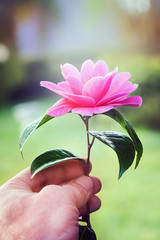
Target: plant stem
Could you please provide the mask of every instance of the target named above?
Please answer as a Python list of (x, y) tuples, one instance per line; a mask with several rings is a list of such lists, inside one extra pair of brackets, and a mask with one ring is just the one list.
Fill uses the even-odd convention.
[(90, 150), (91, 150), (89, 138), (89, 133), (88, 132), (89, 128), (88, 124), (89, 118), (86, 118), (85, 121), (86, 132), (87, 138), (87, 162), (85, 171), (85, 175), (88, 176), (89, 176), (89, 170), (90, 156)]
[[(89, 131), (89, 118), (91, 117), (82, 117), (80, 114), (80, 116), (83, 121), (85, 125), (87, 138), (87, 161), (85, 169), (85, 175), (88, 176), (89, 176), (89, 172), (90, 160), (90, 156), (91, 148), (94, 142), (95, 138), (93, 138), (91, 143), (90, 144), (88, 129)], [(84, 219), (82, 220), (86, 221), (88, 227), (91, 227), (90, 220), (90, 206), (88, 201), (87, 206), (88, 214), (82, 218)]]

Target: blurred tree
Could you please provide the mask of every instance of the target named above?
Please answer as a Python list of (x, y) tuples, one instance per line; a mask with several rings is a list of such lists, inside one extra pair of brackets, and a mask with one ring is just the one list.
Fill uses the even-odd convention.
[(15, 25), (14, 16), (13, 7), (13, 3), (7, 4), (6, 3), (6, 2), (2, 0), (0, 3), (0, 42), (5, 44), (6, 45), (10, 48), (14, 48), (15, 47), (14, 38), (14, 31)]
[(123, 21), (123, 25), (126, 26), (125, 31), (124, 30), (126, 44), (131, 50), (143, 52), (151, 54), (152, 53), (160, 53), (160, 1), (158, 0), (117, 0), (122, 11), (121, 18), (122, 16)]
[(160, 1), (158, 0), (152, 0), (151, 9), (149, 13), (148, 14), (148, 21), (145, 27), (146, 29), (147, 46), (149, 47), (149, 52), (152, 53), (160, 53)]
[(9, 99), (10, 93), (17, 85), (22, 84), (24, 77), (25, 72), (24, 67), (24, 65), (20, 59), (16, 54), (12, 53), (11, 55), (10, 53), (10, 58), (5, 62), (0, 62), (0, 106), (6, 104)]
[[(34, 19), (38, 15), (38, 25), (40, 29), (40, 35), (35, 37), (40, 38), (43, 43), (43, 37), (45, 36), (45, 32), (42, 31), (46, 26), (47, 16), (49, 15), (48, 12), (56, 10), (55, 6), (54, 1), (48, 0), (46, 1), (30, 0), (26, 2), (25, 0), (16, 0), (12, 1), (6, 0), (0, 0), (0, 45), (7, 49), (8, 53), (8, 57), (4, 60), (2, 49), (1, 47), (0, 51), (0, 85), (1, 83), (0, 92), (0, 105), (3, 105), (11, 99), (17, 99), (18, 101), (18, 97), (23, 96), (23, 100), (25, 100), (26, 87), (29, 86), (32, 90), (36, 88), (31, 88), (32, 85), (38, 84), (40, 79), (44, 80), (48, 79), (46, 73), (44, 65), (39, 57), (34, 59), (35, 63), (33, 63), (33, 59), (24, 59), (19, 50), (23, 47), (20, 41), (20, 46), (18, 46), (16, 36), (16, 32), (18, 21), (18, 19), (25, 24), (25, 19), (30, 19), (32, 15)], [(22, 32), (22, 39), (25, 39), (25, 43), (30, 44), (34, 40), (30, 38), (30, 32), (26, 34), (25, 29)], [(33, 53), (36, 48), (36, 44), (34, 45), (30, 52)], [(39, 74), (39, 69), (41, 68), (41, 74)], [(27, 99), (28, 99), (30, 95), (26, 95)], [(39, 49), (42, 49), (42, 46), (39, 46)], [(32, 98), (35, 94), (32, 94)], [(32, 23), (30, 25), (32, 28)], [(36, 64), (37, 60), (39, 62)], [(43, 78), (44, 74), (46, 76)], [(34, 76), (36, 78), (33, 80)], [(14, 90), (17, 89), (17, 91)]]

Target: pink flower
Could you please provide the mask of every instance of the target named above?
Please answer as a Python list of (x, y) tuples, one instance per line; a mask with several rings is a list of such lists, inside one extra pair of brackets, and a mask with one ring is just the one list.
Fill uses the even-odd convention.
[(94, 114), (99, 114), (108, 111), (115, 107), (124, 106), (132, 106), (137, 107), (141, 105), (142, 101), (141, 96), (131, 96), (129, 97), (127, 96), (137, 89), (138, 84), (133, 84), (128, 80), (132, 77), (129, 72), (121, 72), (117, 74), (118, 68), (111, 72), (109, 72), (107, 65), (104, 61), (100, 60), (94, 64), (91, 60), (86, 60), (83, 64), (80, 71), (72, 65), (67, 63), (61, 66), (62, 74), (65, 80), (56, 84), (46, 81), (40, 82), (41, 86), (45, 87), (63, 97), (55, 104), (47, 110), (46, 114), (56, 117), (63, 115), (71, 111), (75, 113), (87, 116), (91, 116)]

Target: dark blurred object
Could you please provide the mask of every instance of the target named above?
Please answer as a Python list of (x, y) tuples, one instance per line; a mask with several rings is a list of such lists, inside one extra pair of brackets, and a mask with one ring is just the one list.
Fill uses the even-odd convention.
[(47, 94), (48, 95), (50, 94), (41, 87), (40, 86), (40, 81), (50, 81), (49, 76), (45, 62), (41, 61), (35, 61), (37, 62), (33, 62), (26, 64), (25, 70), (26, 74), (23, 80), (23, 84), (20, 85), (13, 89), (9, 97), (10, 102), (15, 103), (32, 100), (46, 95)]
[(38, 97), (44, 96), (49, 94), (48, 92), (43, 89), (40, 85), (40, 81), (47, 81), (51, 80), (49, 76), (50, 76), (50, 73), (47, 67), (45, 62), (39, 60), (25, 63), (19, 59), (19, 57), (15, 55), (11, 55), (8, 61), (4, 63), (0, 63), (0, 106), (10, 103), (14, 104), (15, 103), (36, 99)]

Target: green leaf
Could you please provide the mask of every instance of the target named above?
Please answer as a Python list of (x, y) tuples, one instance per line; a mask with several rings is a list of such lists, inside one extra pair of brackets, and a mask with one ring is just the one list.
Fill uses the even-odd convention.
[(132, 141), (129, 137), (122, 133), (116, 132), (105, 132), (107, 131), (101, 132), (93, 131), (89, 131), (89, 134), (96, 138), (113, 149), (116, 153), (118, 157), (119, 161), (120, 168), (119, 173), (119, 179), (123, 174), (132, 164), (134, 160), (135, 154), (135, 149), (134, 145)]
[(53, 150), (47, 151), (38, 156), (32, 163), (31, 166), (31, 178), (32, 178), (39, 172), (43, 170), (56, 164), (70, 160), (76, 160), (80, 161), (85, 167), (85, 160), (81, 158), (80, 158), (71, 152), (67, 150), (61, 149), (55, 149)]
[(135, 168), (137, 167), (141, 159), (143, 152), (143, 147), (141, 142), (132, 126), (130, 124), (117, 110), (113, 109), (109, 111), (102, 114), (106, 115), (110, 117), (119, 123), (128, 133), (132, 140), (134, 144), (137, 155), (136, 153), (136, 163)]
[(28, 126), (25, 128), (20, 137), (19, 142), (19, 147), (22, 154), (22, 150), (25, 143), (35, 130), (47, 122), (53, 118), (52, 116), (46, 115), (44, 116), (43, 116), (33, 122)]

